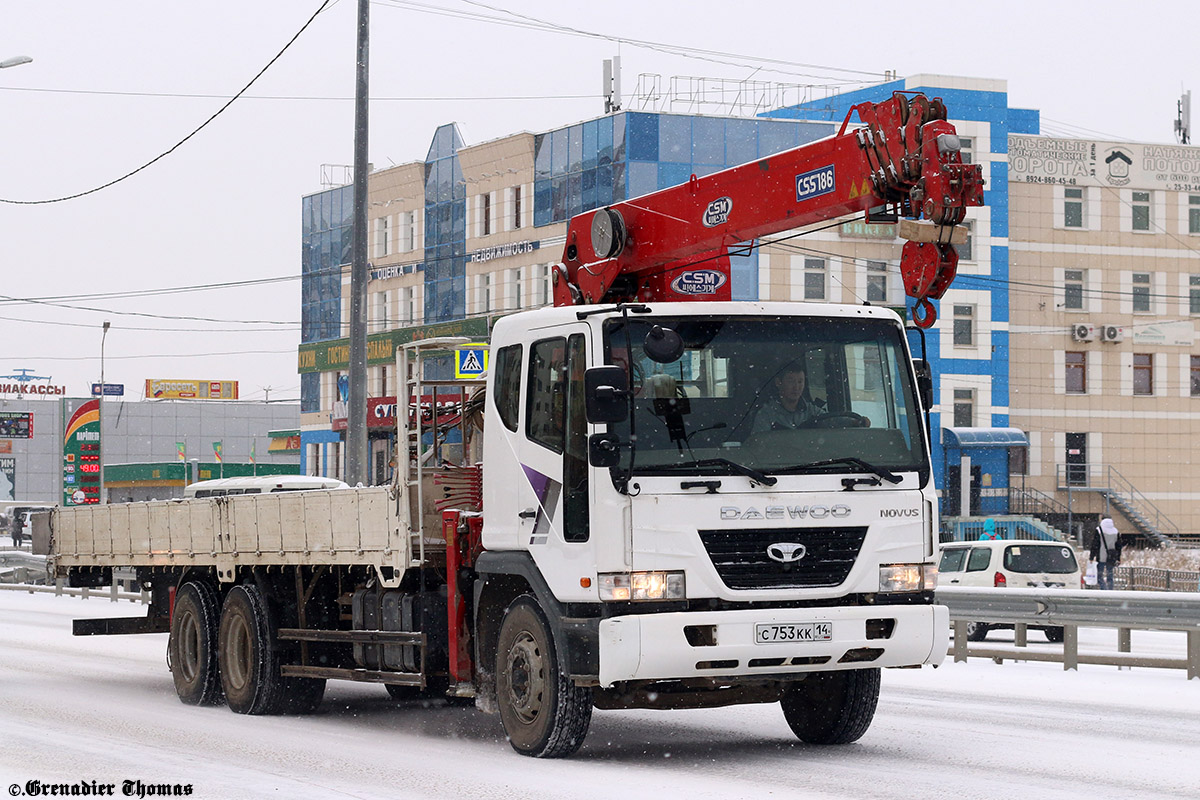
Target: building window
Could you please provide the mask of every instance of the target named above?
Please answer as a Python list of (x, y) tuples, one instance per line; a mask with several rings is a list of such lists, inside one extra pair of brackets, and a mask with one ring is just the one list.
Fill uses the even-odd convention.
[(887, 263), (880, 261), (867, 261), (867, 301), (874, 303), (886, 303), (888, 299), (888, 284)]
[(515, 230), (522, 228), (522, 188), (520, 185), (513, 187), (512, 192), (513, 201), (512, 208), (513, 217), (512, 218), (512, 229)]
[(1083, 295), (1085, 270), (1064, 270), (1064, 308), (1070, 310), (1084, 310)]
[(479, 313), (486, 313), (491, 311), (493, 307), (492, 287), (493, 278), (492, 274), (483, 274), (480, 279)]
[(1200, 396), (1200, 356), (1192, 355), (1190, 358), (1190, 395), (1194, 397)]
[(826, 300), (826, 260), (817, 258), (804, 258), (804, 300)]
[(1064, 226), (1070, 228), (1083, 228), (1084, 193), (1082, 188), (1066, 187), (1064, 191)]
[(380, 217), (375, 220), (375, 239), (374, 246), (376, 258), (380, 258), (388, 255), (389, 217)]
[(1189, 195), (1188, 220), (1188, 232), (1191, 234), (1200, 234), (1200, 195)]
[(973, 261), (973, 221), (967, 220), (960, 223), (960, 227), (964, 228), (967, 234), (964, 244), (954, 246), (958, 254), (959, 260), (966, 261)]
[(1009, 449), (1009, 475), (1028, 475), (1028, 450), (1024, 447), (1013, 447)]
[(969, 164), (973, 163), (973, 137), (967, 137), (959, 136), (961, 161), (965, 164)]
[(310, 443), (306, 445), (306, 475), (315, 477), (319, 476), (320, 445), (316, 443)]
[(1152, 395), (1154, 391), (1153, 362), (1153, 354), (1142, 354), (1134, 353), (1133, 358), (1133, 395)]
[(415, 212), (401, 212), (399, 219), (400, 228), (399, 233), (399, 248), (401, 252), (411, 252), (415, 247)]
[(485, 193), (480, 195), (481, 235), (486, 236), (491, 234), (491, 197), (490, 193)]
[(1148, 273), (1133, 273), (1132, 278), (1132, 307), (1134, 312), (1151, 312), (1150, 292), (1151, 275)]
[(537, 305), (542, 306), (550, 304), (552, 295), (551, 270), (551, 265), (545, 264), (537, 266), (538, 274), (538, 278), (536, 286), (537, 297), (536, 301)]
[(388, 312), (388, 296), (386, 291), (374, 293), (373, 324), (371, 327), (374, 332), (378, 332), (387, 330), (389, 325)]
[(527, 269), (523, 267), (512, 270), (514, 284), (515, 300), (515, 308), (520, 309), (524, 306), (526, 289), (526, 282), (525, 277)]
[(972, 427), (974, 420), (973, 408), (974, 404), (974, 389), (954, 389), (953, 420), (954, 427)]
[(1151, 227), (1151, 217), (1150, 192), (1144, 192), (1134, 191), (1132, 194), (1132, 229), (1135, 231), (1150, 231)]
[(1189, 302), (1189, 314), (1200, 314), (1200, 275), (1189, 275), (1189, 292), (1188, 296)]
[(1082, 352), (1065, 352), (1065, 391), (1069, 394), (1085, 394), (1087, 390), (1087, 373), (1086, 354)]
[(957, 346), (974, 346), (973, 330), (974, 326), (974, 307), (969, 305), (953, 305), (953, 344)]

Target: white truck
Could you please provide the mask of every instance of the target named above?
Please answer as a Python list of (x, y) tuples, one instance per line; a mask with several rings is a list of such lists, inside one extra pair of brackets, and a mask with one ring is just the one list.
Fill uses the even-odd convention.
[[(233, 496), (55, 510), (49, 546), (54, 573), (76, 585), (108, 583), (114, 568), (133, 568), (152, 598), (146, 618), (76, 620), (76, 634), (169, 632), (170, 665), (178, 697), (191, 705), (224, 702), (235, 712), (255, 714), (316, 709), (328, 678), (379, 682), (398, 698), (426, 693), (465, 698), (498, 715), (515, 750), (534, 757), (568, 756), (581, 746), (594, 708), (675, 708), (778, 701), (795, 735), (811, 743), (853, 742), (866, 732), (877, 704), (881, 668), (939, 664), (948, 649), (948, 611), (934, 604), (936, 507), (923, 405), (929, 402), (929, 373), (910, 357), (904, 324), (893, 311), (877, 307), (729, 301), (727, 248), (737, 242), (887, 203), (931, 222), (911, 227), (904, 254), (905, 284), (933, 323), (932, 304), (954, 277), (953, 234), (966, 206), (983, 202), (978, 168), (963, 164), (940, 102), (897, 95), (884, 104), (858, 106), (864, 128), (573, 219), (555, 279), (556, 306), (506, 316), (493, 327), (486, 391), (463, 397), (456, 414), (465, 438), (461, 464), (445, 464), (422, 448), (423, 356), (452, 342), (425, 342), (403, 349), (398, 366), (417, 414), (399, 413), (400, 475), (391, 487)], [(803, 414), (792, 424), (766, 423), (786, 375), (800, 371)]]

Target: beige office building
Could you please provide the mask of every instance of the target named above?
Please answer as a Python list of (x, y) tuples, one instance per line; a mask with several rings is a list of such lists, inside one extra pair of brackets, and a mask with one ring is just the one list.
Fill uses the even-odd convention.
[(1027, 432), (1030, 440), (1026, 485), (1052, 496), (1089, 521), (1109, 511), (1123, 531), (1133, 532), (1140, 514), (1147, 526), (1166, 534), (1200, 532), (1200, 459), (1193, 457), (1196, 434), (1200, 429), (1200, 346), (1195, 331), (1200, 312), (1200, 148), (1010, 135), (1009, 139), (1011, 424)]

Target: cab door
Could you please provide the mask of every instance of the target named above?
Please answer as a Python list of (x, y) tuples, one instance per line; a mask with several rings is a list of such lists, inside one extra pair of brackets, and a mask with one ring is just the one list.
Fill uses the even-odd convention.
[(521, 475), (517, 477), (518, 546), (528, 548), (544, 545), (550, 541), (581, 542), (589, 540), (590, 528), (587, 441), (583, 376), (587, 366), (587, 328), (581, 325), (554, 329), (530, 344), (524, 396), (523, 435), (518, 438)]

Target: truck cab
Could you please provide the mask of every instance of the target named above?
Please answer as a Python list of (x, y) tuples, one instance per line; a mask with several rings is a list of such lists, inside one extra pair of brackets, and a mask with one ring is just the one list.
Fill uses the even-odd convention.
[[(518, 575), (544, 610), (570, 679), (592, 689), (598, 708), (727, 702), (730, 692), (779, 694), (811, 672), (939, 663), (947, 650), (946, 609), (932, 604), (935, 579), (934, 494), (922, 413), (902, 322), (891, 310), (870, 307), (726, 302), (545, 309), (498, 321), (493, 334), (485, 430), (483, 553), (477, 562), (487, 606), (489, 586)], [(776, 403), (783, 372), (803, 370), (806, 418), (794, 427), (761, 422)]]

